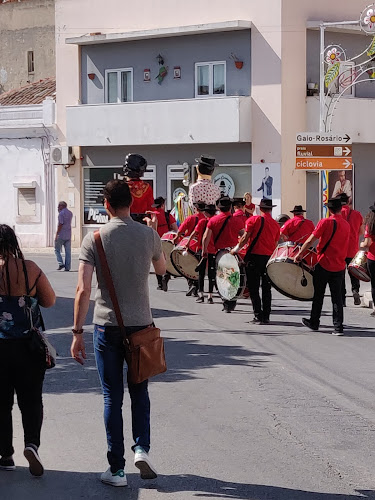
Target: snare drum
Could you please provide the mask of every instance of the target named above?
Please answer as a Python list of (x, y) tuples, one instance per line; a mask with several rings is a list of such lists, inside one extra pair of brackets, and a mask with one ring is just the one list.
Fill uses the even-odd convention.
[(365, 282), (370, 282), (370, 277), (368, 273), (367, 260), (367, 253), (360, 249), (350, 263), (348, 267), (348, 271), (356, 278)]
[(176, 270), (172, 264), (170, 256), (171, 256), (171, 253), (174, 248), (174, 244), (173, 242), (175, 237), (177, 233), (172, 231), (169, 231), (164, 234), (161, 238), (161, 242), (163, 251), (165, 255), (166, 261), (166, 266), (167, 272), (174, 276), (180, 276), (182, 275), (178, 272)]
[(230, 301), (236, 300), (241, 297), (246, 287), (246, 281), (245, 264), (240, 256), (230, 254), (230, 249), (222, 249), (217, 252), (216, 257), (216, 281), (218, 292), (222, 299)]
[(305, 252), (301, 263), (295, 263), (294, 259), (300, 250), (300, 246), (292, 242), (287, 242), (278, 245), (267, 263), (267, 273), (274, 287), (282, 294), (293, 299), (304, 301), (308, 301), (313, 299), (314, 292), (313, 279), (313, 270), (318, 260), (317, 252), (313, 249), (310, 249)]
[(194, 280), (194, 281), (198, 280), (198, 271), (195, 270), (199, 263), (199, 258), (197, 254), (198, 242), (195, 238), (191, 240), (188, 248), (185, 248), (190, 237), (184, 237), (174, 248), (171, 253), (171, 262), (177, 272), (181, 275), (188, 279)]

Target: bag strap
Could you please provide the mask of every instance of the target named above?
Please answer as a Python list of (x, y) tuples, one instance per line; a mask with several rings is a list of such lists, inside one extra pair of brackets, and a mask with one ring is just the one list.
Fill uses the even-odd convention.
[(112, 302), (118, 325), (121, 331), (125, 334), (125, 328), (118, 301), (116, 293), (110, 271), (99, 230), (94, 232), (94, 238), (99, 257), (101, 268), (106, 285)]
[(333, 220), (333, 228), (331, 236), (327, 242), (324, 246), (320, 253), (323, 254), (324, 254), (331, 242), (334, 236), (337, 229), (337, 224), (336, 220)]
[(229, 215), (225, 220), (223, 224), (218, 233), (214, 239), (215, 246), (219, 238), (222, 234), (226, 226), (228, 221), (231, 217), (231, 215)]
[(246, 253), (246, 256), (250, 255), (256, 244), (257, 243), (262, 232), (264, 227), (264, 217), (261, 217), (260, 227), (257, 234), (250, 245)]

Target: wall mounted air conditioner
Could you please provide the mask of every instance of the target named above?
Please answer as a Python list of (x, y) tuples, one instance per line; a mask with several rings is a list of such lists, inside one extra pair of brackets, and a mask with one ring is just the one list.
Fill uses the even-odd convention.
[(72, 161), (72, 148), (67, 146), (52, 146), (50, 151), (51, 163), (57, 165), (61, 165), (70, 164)]

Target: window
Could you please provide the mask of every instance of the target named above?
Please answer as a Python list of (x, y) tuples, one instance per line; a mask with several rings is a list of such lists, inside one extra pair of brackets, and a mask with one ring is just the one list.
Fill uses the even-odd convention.
[(18, 216), (36, 216), (36, 188), (18, 188)]
[(106, 77), (106, 103), (116, 103), (129, 102), (133, 100), (133, 71), (130, 67), (129, 69), (108, 70), (107, 69), (105, 73)]
[(196, 97), (205, 96), (211, 96), (226, 95), (226, 62), (210, 62), (208, 63), (196, 63), (196, 77), (195, 75), (196, 82), (195, 87), (196, 85), (195, 93)]
[(35, 70), (34, 65), (34, 52), (32, 51), (28, 51), (27, 53), (27, 57), (28, 73), (34, 73)]

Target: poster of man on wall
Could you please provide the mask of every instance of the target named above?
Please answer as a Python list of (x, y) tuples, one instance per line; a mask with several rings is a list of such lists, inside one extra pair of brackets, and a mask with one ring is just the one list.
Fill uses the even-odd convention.
[(349, 198), (349, 203), (353, 202), (353, 170), (337, 170), (329, 172), (328, 185), (329, 197), (332, 198), (336, 197), (343, 193), (345, 193)]
[(281, 173), (280, 164), (276, 163), (261, 163), (259, 164), (253, 164), (252, 169), (252, 189), (253, 203), (258, 204), (262, 198), (271, 199), (274, 205), (276, 205), (272, 212), (272, 216), (275, 217), (281, 213)]

